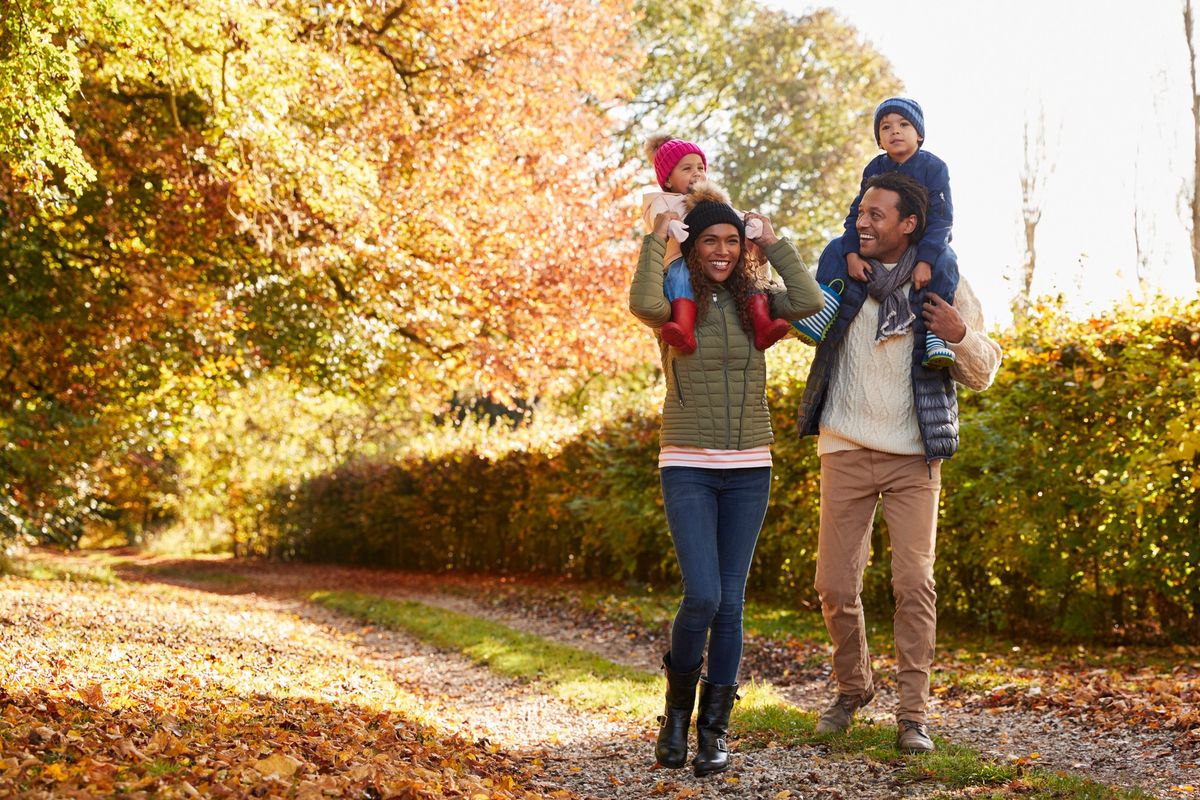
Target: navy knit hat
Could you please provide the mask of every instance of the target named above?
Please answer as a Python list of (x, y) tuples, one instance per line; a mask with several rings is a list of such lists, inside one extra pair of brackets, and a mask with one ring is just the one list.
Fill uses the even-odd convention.
[(728, 203), (728, 199), (724, 192), (710, 183), (704, 182), (693, 187), (686, 200), (690, 208), (684, 219), (688, 229), (688, 237), (680, 243), (681, 252), (685, 258), (689, 256), (697, 240), (702, 232), (713, 225), (725, 223), (735, 226), (744, 245), (745, 237), (745, 224), (739, 215)]
[(877, 144), (880, 144), (879, 128), (882, 117), (889, 113), (897, 113), (909, 121), (916, 129), (919, 139), (923, 141), (925, 137), (925, 128), (923, 111), (920, 105), (914, 100), (901, 97), (892, 97), (885, 100), (878, 105), (874, 114), (874, 132)]

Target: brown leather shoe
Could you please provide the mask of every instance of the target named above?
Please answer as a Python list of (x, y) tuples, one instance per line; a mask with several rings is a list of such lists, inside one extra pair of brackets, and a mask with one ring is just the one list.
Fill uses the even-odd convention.
[(849, 728), (855, 712), (870, 702), (874, 695), (874, 691), (870, 691), (865, 694), (859, 695), (838, 694), (837, 698), (820, 716), (815, 728), (816, 734), (825, 734), (842, 732)]
[(933, 752), (935, 748), (925, 724), (912, 720), (900, 720), (898, 726), (897, 747), (902, 753), (911, 754), (928, 753)]

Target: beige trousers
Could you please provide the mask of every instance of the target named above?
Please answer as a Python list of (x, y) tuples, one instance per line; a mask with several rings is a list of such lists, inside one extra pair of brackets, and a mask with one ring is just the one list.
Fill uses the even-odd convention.
[(833, 667), (839, 693), (861, 695), (874, 691), (861, 594), (877, 502), (881, 500), (892, 551), (892, 584), (895, 596), (894, 632), (898, 671), (899, 718), (924, 722), (936, 636), (936, 597), (933, 574), (940, 481), (940, 461), (929, 467), (923, 456), (902, 456), (861, 449), (825, 454), (821, 459), (821, 493), (819, 543), (815, 586), (821, 601), (824, 618), (833, 646)]

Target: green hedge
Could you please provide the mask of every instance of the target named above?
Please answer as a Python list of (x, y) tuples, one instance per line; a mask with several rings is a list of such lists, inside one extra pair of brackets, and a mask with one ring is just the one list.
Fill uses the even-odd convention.
[[(1072, 638), (1193, 637), (1200, 633), (1200, 582), (1195, 571), (1200, 549), (1200, 469), (1200, 304), (1194, 302), (1159, 314), (1135, 308), (1118, 318), (1072, 321), (1054, 308), (1039, 308), (1022, 330), (1003, 339), (1006, 359), (994, 386), (985, 393), (961, 392), (962, 449), (945, 467), (937, 578), (942, 616), (999, 630), (1065, 635)], [(507, 570), (663, 582), (677, 579), (656, 476), (657, 420), (626, 415), (597, 434), (575, 440), (553, 456), (522, 450), (494, 460), (466, 452), (437, 460), (353, 464), (297, 487), (282, 490), (276, 501), (274, 552), (298, 558), (430, 570)], [(812, 584), (818, 523), (818, 465), (814, 442), (794, 435), (794, 412), (802, 383), (790, 378), (772, 389), (777, 435), (773, 497), (751, 577), (752, 590), (809, 606), (817, 604)], [(878, 610), (890, 604), (886, 532), (880, 525), (866, 579), (865, 599)]]

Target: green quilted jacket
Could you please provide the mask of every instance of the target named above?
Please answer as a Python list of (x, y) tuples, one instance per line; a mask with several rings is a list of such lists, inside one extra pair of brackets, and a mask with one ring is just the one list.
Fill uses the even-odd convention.
[[(686, 356), (662, 344), (662, 360), (667, 382), (660, 439), (661, 444), (741, 451), (774, 442), (766, 396), (766, 370), (764, 354), (755, 348), (751, 334), (743, 332), (732, 295), (718, 285), (705, 318), (696, 321), (696, 352)], [(772, 316), (790, 320), (802, 319), (822, 309), (824, 299), (813, 276), (805, 267), (794, 245), (783, 237), (765, 250), (768, 258), (786, 286), (769, 289)], [(671, 307), (663, 291), (665, 240), (652, 233), (643, 239), (637, 270), (630, 289), (629, 306), (633, 315), (656, 330), (670, 319)]]

